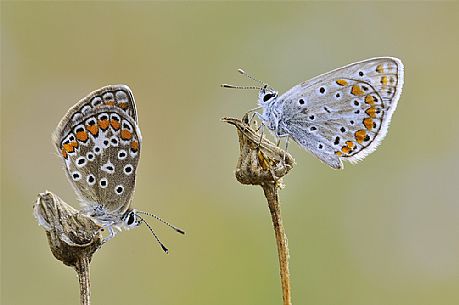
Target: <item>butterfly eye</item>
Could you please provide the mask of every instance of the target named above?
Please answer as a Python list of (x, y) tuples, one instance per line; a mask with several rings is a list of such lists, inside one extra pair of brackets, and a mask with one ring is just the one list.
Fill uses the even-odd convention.
[(135, 219), (135, 217), (134, 212), (130, 212), (128, 217), (127, 222), (126, 222), (128, 226), (130, 226), (134, 223)]
[(268, 93), (264, 95), (263, 100), (265, 102), (269, 101), (270, 99), (276, 96), (276, 95), (272, 93)]

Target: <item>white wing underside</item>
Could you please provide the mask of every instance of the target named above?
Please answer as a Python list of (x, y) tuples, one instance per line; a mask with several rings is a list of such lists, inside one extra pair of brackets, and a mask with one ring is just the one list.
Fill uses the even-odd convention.
[(354, 163), (364, 158), (376, 149), (386, 135), (392, 115), (396, 108), (402, 90), (404, 73), (403, 65), (399, 59), (388, 57), (381, 57), (354, 63), (321, 75), (295, 86), (274, 101), (273, 110), (279, 115), (277, 124), (270, 124), (277, 126), (276, 134), (287, 134), (291, 137), (302, 147), (309, 151), (332, 168), (339, 169), (343, 167), (341, 160), (347, 160)]

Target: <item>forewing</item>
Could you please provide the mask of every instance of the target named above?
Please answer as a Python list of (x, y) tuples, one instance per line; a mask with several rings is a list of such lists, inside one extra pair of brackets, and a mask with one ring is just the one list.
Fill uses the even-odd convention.
[(67, 112), (58, 125), (55, 132), (55, 137), (60, 137), (58, 136), (70, 132), (72, 126), (93, 109), (102, 106), (112, 106), (120, 109), (133, 119), (137, 125), (137, 113), (135, 101), (131, 89), (126, 85), (109, 85), (92, 92), (82, 99), (71, 108)]
[(316, 77), (294, 87), (279, 98), (279, 104), (282, 109), (281, 127), (297, 142), (333, 168), (342, 168), (341, 158), (354, 162), (360, 160), (373, 151), (385, 136), (393, 113), (396, 108), (403, 84), (403, 65), (399, 59), (387, 57), (371, 59), (346, 66)]
[(56, 136), (56, 147), (65, 164), (65, 170), (73, 187), (84, 205), (103, 206), (109, 212), (123, 213), (129, 207), (135, 184), (135, 174), (140, 156), (141, 138), (140, 131), (134, 119), (121, 109), (111, 105), (91, 108), (85, 115), (75, 120), (66, 133)]

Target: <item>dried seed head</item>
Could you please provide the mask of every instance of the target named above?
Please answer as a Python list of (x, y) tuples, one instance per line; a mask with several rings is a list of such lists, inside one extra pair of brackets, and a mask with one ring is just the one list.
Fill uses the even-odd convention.
[(289, 172), (295, 162), (292, 156), (253, 130), (247, 122), (247, 118), (245, 116), (243, 120), (232, 118), (222, 118), (223, 121), (236, 126), (239, 138), (240, 146), (240, 155), (236, 170), (236, 177), (239, 182), (243, 184), (262, 185), (266, 183), (272, 183), (281, 184), (281, 178)]
[(77, 262), (84, 258), (91, 258), (93, 254), (102, 244), (101, 227), (93, 221), (90, 217), (86, 216), (67, 204), (54, 194), (50, 192), (47, 192), (39, 194), (33, 208), (35, 216), (40, 226), (44, 228), (46, 232), (51, 250), (56, 259), (60, 260), (65, 264), (77, 268)]

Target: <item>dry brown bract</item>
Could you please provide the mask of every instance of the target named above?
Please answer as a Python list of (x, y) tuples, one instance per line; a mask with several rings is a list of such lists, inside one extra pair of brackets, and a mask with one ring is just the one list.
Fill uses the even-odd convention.
[(54, 194), (50, 192), (46, 192), (38, 195), (37, 201), (34, 205), (34, 214), (39, 224), (45, 229), (50, 247), (54, 256), (65, 264), (74, 268), (78, 274), (80, 285), (80, 292), (81, 304), (88, 305), (90, 302), (89, 264), (94, 253), (102, 244), (101, 227), (94, 222), (91, 218), (82, 214), (77, 210), (67, 204)]
[(247, 115), (242, 120), (234, 118), (222, 118), (223, 121), (233, 125), (237, 128), (240, 145), (240, 156), (236, 170), (236, 177), (238, 181), (244, 184), (261, 185), (274, 182), (279, 185), (280, 179), (288, 173), (293, 166), (295, 161), (291, 155), (278, 147), (255, 131), (247, 124)]

